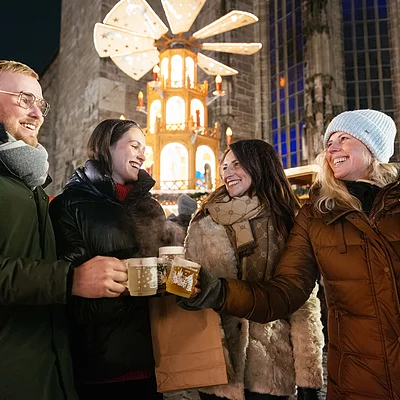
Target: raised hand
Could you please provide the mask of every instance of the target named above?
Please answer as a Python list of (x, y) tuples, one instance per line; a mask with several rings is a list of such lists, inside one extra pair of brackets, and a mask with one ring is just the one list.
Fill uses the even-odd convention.
[(179, 299), (178, 304), (183, 308), (187, 310), (193, 311), (208, 308), (219, 309), (221, 306), (224, 299), (224, 286), (222, 280), (212, 275), (212, 273), (205, 268), (201, 268), (195, 288), (192, 295), (189, 299), (181, 298)]

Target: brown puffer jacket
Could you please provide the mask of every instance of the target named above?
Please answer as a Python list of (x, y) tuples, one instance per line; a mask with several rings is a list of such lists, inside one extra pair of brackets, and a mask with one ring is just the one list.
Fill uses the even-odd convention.
[(324, 280), (329, 314), (328, 391), (327, 400), (384, 400), (400, 400), (400, 313), (399, 300), (400, 278), (400, 181), (383, 188), (378, 194), (369, 217), (360, 212), (348, 209), (325, 214), (318, 213), (312, 204), (302, 207), (273, 280), (259, 284), (227, 279), (227, 295), (222, 311), (240, 317), (244, 317), (257, 322), (265, 322), (280, 318), (294, 311), (305, 302), (313, 288), (319, 270)]

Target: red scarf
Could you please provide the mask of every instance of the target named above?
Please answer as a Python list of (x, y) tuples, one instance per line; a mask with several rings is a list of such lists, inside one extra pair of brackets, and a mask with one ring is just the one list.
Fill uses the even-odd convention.
[(122, 185), (124, 184), (115, 183), (116, 197), (121, 201), (125, 200), (129, 193), (132, 189), (133, 188), (132, 184)]

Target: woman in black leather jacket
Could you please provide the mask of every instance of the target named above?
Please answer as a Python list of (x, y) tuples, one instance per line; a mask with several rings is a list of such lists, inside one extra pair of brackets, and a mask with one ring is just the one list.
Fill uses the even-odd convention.
[[(145, 136), (134, 120), (104, 120), (97, 126), (89, 139), (88, 148), (89, 159), (83, 167), (77, 169), (65, 187), (63, 193), (51, 201), (50, 212), (56, 236), (58, 256), (77, 265), (97, 255), (111, 256), (123, 259), (133, 257), (157, 256), (159, 246), (175, 244), (168, 227), (164, 212), (158, 202), (152, 198), (149, 192), (155, 182), (141, 167), (145, 159)], [(144, 400), (163, 399), (156, 391), (147, 298), (123, 295), (114, 299), (86, 299), (74, 296), (69, 300), (71, 344), (77, 390), (81, 399), (107, 399), (130, 395)]]

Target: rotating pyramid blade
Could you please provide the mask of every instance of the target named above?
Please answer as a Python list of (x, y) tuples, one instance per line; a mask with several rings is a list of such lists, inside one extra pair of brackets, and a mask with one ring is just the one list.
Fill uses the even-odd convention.
[(218, 75), (225, 76), (238, 74), (238, 71), (215, 60), (202, 54), (203, 53), (197, 53), (197, 63), (199, 67), (209, 75)]
[(118, 67), (129, 76), (136, 80), (138, 80), (150, 70), (157, 64), (159, 63), (159, 51), (155, 49), (150, 50), (137, 53), (127, 54), (119, 56), (112, 56), (111, 58)]
[(183, 33), (189, 31), (193, 23), (206, 1), (206, 0), (177, 1), (173, 0), (161, 0), (170, 27), (173, 34)]
[(162, 21), (145, 0), (121, 0), (116, 4), (106, 16), (103, 21), (104, 24), (112, 25), (124, 29), (128, 30), (146, 37), (151, 37), (154, 39), (158, 39), (169, 30), (168, 28)]
[(94, 42), (96, 50), (100, 57), (114, 56), (127, 54), (130, 53), (140, 52), (154, 49), (154, 39), (138, 35), (126, 30), (108, 25), (97, 23), (96, 22), (94, 32)]
[(244, 26), (257, 22), (258, 18), (254, 15), (250, 13), (241, 11), (234, 10), (196, 32), (192, 35), (197, 39), (202, 39), (218, 34), (225, 32)]
[(238, 54), (249, 55), (254, 54), (262, 48), (262, 43), (203, 43), (200, 47), (204, 50), (232, 53)]

